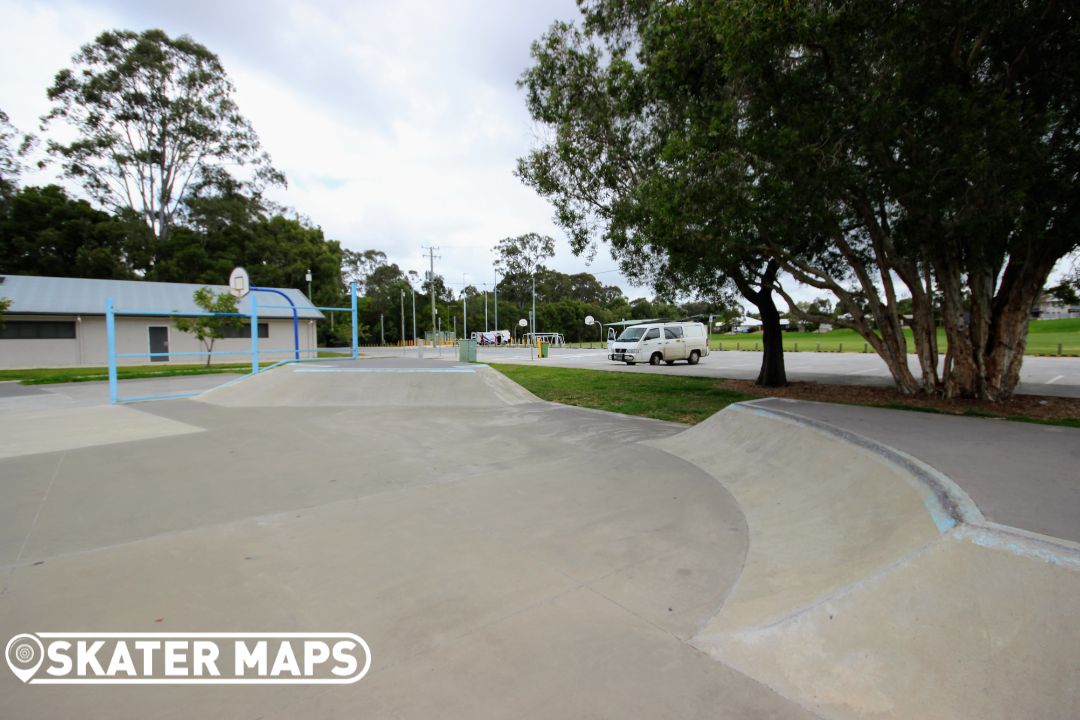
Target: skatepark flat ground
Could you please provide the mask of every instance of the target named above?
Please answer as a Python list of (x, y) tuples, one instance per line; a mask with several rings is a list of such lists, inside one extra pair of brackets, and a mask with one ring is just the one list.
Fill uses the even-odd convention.
[[(0, 397), (0, 448), (0, 637), (43, 631), (355, 632), (372, 646), (372, 671), (356, 685), (275, 687), (38, 687), (0, 671), (5, 714), (15, 717), (361, 717), (384, 718), (584, 717), (641, 718), (1074, 717), (1080, 710), (1080, 556), (1060, 486), (1029, 484), (1025, 490), (1052, 498), (1032, 518), (1022, 518), (1020, 493), (1006, 482), (952, 484), (942, 473), (964, 469), (963, 452), (941, 452), (890, 419), (769, 401), (731, 407), (694, 428), (542, 402), (490, 368), (440, 360), (380, 359), (290, 365), (224, 385), (219, 377), (153, 381), (153, 393), (220, 384), (195, 398), (118, 406), (91, 403), (88, 386), (69, 394), (29, 393)], [(927, 457), (934, 470), (888, 447), (894, 434), (909, 454)], [(1059, 436), (1046, 435), (1035, 448), (1058, 451)], [(1008, 527), (1029, 520), (1049, 523), (1040, 529)]]
[[(45, 688), (22, 686), (5, 670), (0, 678), (5, 714), (12, 717), (416, 717), (813, 717), (804, 709), (686, 643), (729, 591), (746, 553), (746, 526), (730, 494), (699, 468), (639, 441), (677, 434), (679, 426), (540, 403), (488, 368), (457, 373), (374, 372), (370, 370), (449, 369), (445, 363), (396, 363), (392, 369), (363, 360), (346, 373), (317, 373), (318, 366), (285, 367), (192, 399), (78, 410), (99, 413), (66, 420), (65, 435), (93, 426), (114, 410), (155, 432), (133, 442), (104, 437), (98, 445), (28, 452), (0, 459), (0, 634), (50, 630), (111, 631), (344, 631), (360, 633), (372, 648), (372, 672), (355, 686), (278, 688)], [(382, 394), (358, 405), (308, 404), (282, 380), (349, 389), (359, 384)]]

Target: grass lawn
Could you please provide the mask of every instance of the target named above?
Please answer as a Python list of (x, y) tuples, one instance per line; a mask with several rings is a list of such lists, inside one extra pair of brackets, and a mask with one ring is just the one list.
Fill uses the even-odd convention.
[(689, 424), (700, 422), (731, 403), (751, 399), (750, 395), (716, 387), (716, 380), (709, 378), (610, 372), (583, 369), (538, 367), (504, 364), (490, 365), (542, 399), (560, 403)]
[[(0, 369), (0, 381), (19, 381), (26, 385), (34, 385), (76, 382), (107, 381), (108, 377), (107, 367), (76, 367), (72, 368)], [(155, 364), (117, 367), (118, 380), (131, 379), (230, 373), (246, 373), (250, 371), (251, 363), (239, 363), (215, 364), (208, 367), (204, 364)], [(317, 358), (328, 359), (350, 357), (350, 352), (318, 350)], [(273, 365), (276, 361), (260, 362), (261, 369)]]
[(750, 381), (702, 377), (501, 364), (492, 363), (491, 366), (542, 399), (560, 403), (689, 424), (697, 423), (734, 402), (770, 396), (913, 411), (970, 416), (1080, 428), (1080, 399), (1017, 395), (1000, 404), (983, 401), (902, 396), (892, 388), (795, 382), (784, 388), (759, 388)]
[[(1037, 320), (1030, 323), (1026, 351), (1027, 355), (1056, 355), (1060, 343), (1063, 355), (1080, 355), (1080, 318), (1055, 320)], [(831, 352), (864, 352), (865, 342), (854, 330), (839, 329), (823, 333), (801, 332), (783, 332), (784, 350), (790, 352), (824, 351)], [(752, 350), (756, 347), (760, 349), (761, 333), (742, 333), (738, 334), (711, 334), (711, 348), (727, 350)], [(946, 346), (944, 330), (938, 329), (939, 349), (944, 350)], [(911, 332), (905, 327), (905, 333), (910, 351), (914, 350)]]
[[(106, 367), (78, 367), (71, 368), (0, 369), (0, 381), (18, 380), (27, 385), (51, 384), (56, 383), (101, 381), (108, 381), (108, 372)], [(204, 364), (186, 365), (146, 365), (117, 367), (118, 380), (129, 379), (244, 372), (250, 371), (251, 363), (244, 364), (216, 364), (208, 367)], [(267, 366), (272, 363), (263, 363)]]

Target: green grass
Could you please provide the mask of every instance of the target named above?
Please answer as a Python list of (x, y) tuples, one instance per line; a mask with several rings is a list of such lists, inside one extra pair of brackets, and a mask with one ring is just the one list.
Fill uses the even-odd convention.
[[(718, 387), (714, 378), (615, 372), (569, 368), (555, 368), (491, 363), (490, 365), (543, 400), (687, 424), (696, 424), (732, 403), (757, 397)], [(967, 416), (1066, 427), (1080, 428), (1080, 418), (1039, 418), (1017, 415), (997, 415), (969, 408), (960, 414)], [(934, 407), (894, 403), (866, 403), (865, 406), (946, 415), (955, 414)]]
[[(106, 367), (77, 367), (71, 368), (0, 369), (0, 381), (19, 381), (25, 385), (35, 385), (78, 382), (107, 381), (108, 376)], [(247, 372), (251, 369), (251, 362), (241, 363), (214, 364), (208, 367), (204, 364), (186, 364), (182, 365), (158, 364), (117, 367), (118, 380), (132, 379)], [(350, 353), (319, 350), (317, 354), (318, 358), (328, 359), (349, 357)], [(273, 365), (276, 361), (266, 361), (259, 364), (264, 368)]]
[[(1063, 319), (1059, 320), (1037, 320), (1030, 323), (1026, 349), (1027, 355), (1056, 355), (1060, 343), (1063, 355), (1080, 355), (1080, 319)], [(865, 340), (852, 330), (838, 329), (824, 333), (804, 332), (783, 332), (784, 350), (790, 352), (806, 352), (817, 351), (828, 352), (864, 352)], [(752, 350), (761, 347), (761, 333), (741, 333), (737, 334), (713, 334), (710, 338), (712, 348), (727, 350)], [(938, 329), (938, 347), (943, 351), (947, 344), (943, 330)], [(904, 332), (908, 342), (909, 351), (915, 351), (910, 329), (905, 328)]]
[(752, 398), (748, 395), (718, 388), (712, 378), (613, 372), (567, 368), (554, 368), (501, 364), (491, 364), (494, 368), (542, 399), (565, 404), (688, 424), (699, 422), (732, 403)]
[[(103, 381), (108, 380), (107, 367), (78, 367), (76, 368), (48, 368), (0, 370), (0, 381), (16, 380), (26, 385), (35, 385), (61, 383)], [(125, 366), (117, 368), (117, 375), (119, 380), (130, 379), (243, 372), (250, 370), (251, 363), (244, 364), (218, 364), (207, 367), (203, 364), (195, 365), (155, 365)], [(272, 363), (262, 363), (266, 366)]]

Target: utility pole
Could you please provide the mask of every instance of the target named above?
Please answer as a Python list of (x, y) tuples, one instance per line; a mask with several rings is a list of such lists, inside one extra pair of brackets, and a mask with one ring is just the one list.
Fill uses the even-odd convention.
[(466, 283), (467, 273), (463, 273), (463, 288), (462, 292), (463, 312), (463, 330), (461, 339), (467, 339), (467, 295), (466, 290), (467, 286)]
[(412, 298), (412, 337), (415, 345), (417, 341), (416, 332), (416, 313), (415, 290), (410, 283)]
[(402, 288), (400, 292), (401, 306), (401, 322), (399, 334), (402, 348), (405, 346), (405, 323), (404, 304), (405, 294)]
[(495, 276), (494, 297), (494, 320), (496, 333), (499, 329), (498, 314), (498, 297), (497, 293), (498, 283), (498, 269), (496, 266), (494, 269)]
[(536, 337), (536, 317), (535, 313), (536, 309), (535, 290), (535, 267), (532, 274), (532, 302), (531, 321), (530, 328), (533, 334), (533, 340), (535, 343)]
[(384, 320), (384, 315), (380, 312), (380, 336), (381, 340), (380, 345), (385, 346)]
[(485, 333), (489, 332), (488, 313), (488, 306), (486, 288), (486, 283), (484, 283), (484, 316), (485, 324), (484, 331)]
[(437, 332), (435, 297), (434, 272), (434, 260), (436, 257), (433, 252), (439, 248), (435, 246), (421, 246), (428, 251), (430, 264), (429, 281), (429, 291), (431, 295), (432, 328), (433, 332)]

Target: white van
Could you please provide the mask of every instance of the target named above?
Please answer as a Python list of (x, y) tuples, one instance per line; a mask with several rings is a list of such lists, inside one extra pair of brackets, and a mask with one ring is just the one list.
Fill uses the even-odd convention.
[(624, 362), (630, 365), (640, 362), (648, 362), (653, 365), (659, 365), (661, 361), (669, 365), (678, 360), (685, 360), (692, 365), (697, 364), (701, 358), (709, 354), (706, 327), (700, 322), (679, 322), (677, 323), (646, 323), (627, 327), (615, 340), (611, 345), (610, 360)]

